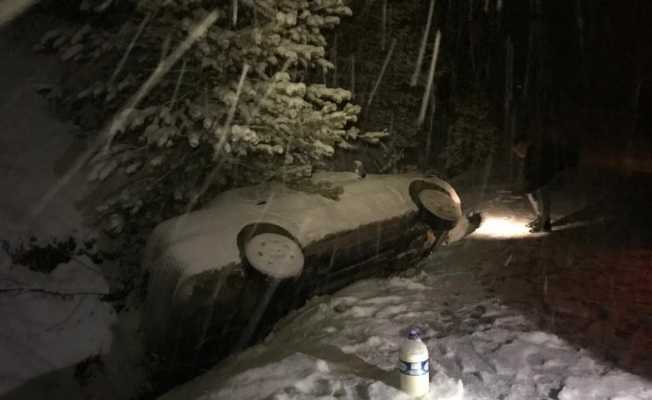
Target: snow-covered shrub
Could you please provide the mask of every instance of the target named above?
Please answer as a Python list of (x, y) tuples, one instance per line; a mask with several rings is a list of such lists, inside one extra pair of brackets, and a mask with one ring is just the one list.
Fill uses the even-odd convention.
[[(352, 103), (350, 91), (310, 82), (308, 78), (312, 69), (328, 71), (334, 67), (325, 55), (325, 30), (331, 29), (352, 12), (343, 0), (243, 0), (218, 3), (200, 0), (135, 0), (135, 11), (124, 24), (117, 28), (85, 26), (48, 32), (40, 43), (39, 48), (56, 50), (64, 61), (91, 62), (105, 65), (102, 78), (76, 92), (63, 96), (77, 111), (89, 104), (102, 110), (108, 145), (95, 157), (89, 172), (90, 179), (100, 181), (122, 174), (128, 181), (99, 209), (114, 233), (121, 232), (125, 224), (136, 221), (154, 223), (202, 203), (218, 190), (273, 179), (301, 178), (310, 174), (314, 166), (333, 155), (339, 149), (352, 149), (354, 140), (378, 141), (373, 134), (361, 134), (355, 126), (361, 108)], [(170, 66), (142, 97), (133, 97), (151, 76)], [(205, 21), (207, 29), (199, 34), (195, 31), (199, 21)], [(184, 52), (178, 52), (182, 44), (189, 41), (193, 44)]]

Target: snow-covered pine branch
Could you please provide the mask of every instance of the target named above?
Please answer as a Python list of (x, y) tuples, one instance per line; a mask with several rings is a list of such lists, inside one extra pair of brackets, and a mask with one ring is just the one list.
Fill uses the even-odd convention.
[[(356, 139), (376, 144), (383, 135), (362, 134), (355, 128), (361, 108), (352, 103), (350, 91), (302, 80), (301, 72), (312, 69), (328, 71), (335, 67), (324, 51), (327, 44), (325, 32), (337, 26), (342, 18), (353, 13), (343, 0), (314, 1), (264, 0), (240, 0), (221, 4), (214, 9), (216, 19), (197, 35), (197, 23), (210, 13), (199, 0), (134, 0), (136, 13), (120, 27), (96, 27), (89, 24), (77, 29), (62, 29), (50, 32), (43, 37), (38, 49), (54, 50), (71, 62), (106, 61), (109, 76), (98, 76), (94, 82), (78, 91), (65, 93), (65, 100), (77, 111), (86, 103), (104, 111), (105, 128), (97, 141), (104, 146), (105, 156), (97, 158), (89, 170), (96, 180), (127, 179), (135, 184), (126, 186), (101, 207), (104, 215), (110, 216), (112, 231), (121, 231), (123, 223), (151, 224), (199, 205), (218, 190), (275, 178), (286, 179), (288, 170), (309, 170), (339, 150), (353, 149)], [(111, 151), (121, 145), (132, 149), (123, 153)], [(76, 164), (78, 169), (92, 156), (91, 152)]]

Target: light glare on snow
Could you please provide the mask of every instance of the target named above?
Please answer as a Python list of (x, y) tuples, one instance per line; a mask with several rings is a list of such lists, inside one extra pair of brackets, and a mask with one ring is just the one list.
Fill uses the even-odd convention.
[(488, 215), (483, 217), (483, 221), (477, 230), (473, 234), (474, 237), (487, 238), (516, 238), (528, 236), (530, 233), (528, 227), (526, 226), (527, 222), (525, 219), (517, 218), (513, 217), (497, 216)]

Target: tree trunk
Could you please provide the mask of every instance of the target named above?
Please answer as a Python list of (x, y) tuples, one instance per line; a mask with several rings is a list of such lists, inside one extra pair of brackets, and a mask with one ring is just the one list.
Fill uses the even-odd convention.
[(507, 37), (505, 44), (505, 81), (504, 104), (504, 138), (506, 143), (505, 147), (506, 151), (506, 157), (510, 180), (514, 180), (514, 155), (512, 151), (513, 135), (512, 113), (514, 86), (513, 80), (514, 74), (514, 46), (510, 37)]
[(584, 14), (584, 9), (582, 5), (582, 0), (576, 0), (576, 21), (578, 33), (578, 65), (578, 70), (581, 86), (584, 91), (588, 86), (588, 76), (586, 68), (586, 33), (585, 35), (586, 26)]
[(453, 98), (457, 98), (459, 91), (459, 72), (462, 68), (462, 54), (465, 22), (464, 1), (450, 1), (449, 6), (452, 10), (454, 6), (457, 6), (457, 23), (456, 30), (457, 28), (455, 44), (454, 56), (452, 64), (453, 66), (451, 73), (451, 90)]
[(472, 70), (472, 74), (477, 84), (478, 78), (478, 62), (476, 58), (476, 44), (477, 40), (476, 36), (476, 26), (478, 22), (474, 20), (474, 7), (473, 0), (469, 0), (469, 10), (467, 22), (469, 39), (469, 52)]
[(334, 66), (332, 81), (332, 86), (334, 87), (338, 87), (338, 64), (337, 60), (338, 52), (338, 35), (336, 32), (334, 35), (333, 43), (330, 54), (331, 61), (335, 67)]
[(355, 98), (356, 86), (356, 69), (355, 54), (351, 54), (350, 70), (351, 76), (350, 80), (350, 84), (351, 96), (353, 100)]
[(385, 51), (386, 47), (387, 23), (387, 6), (388, 8), (387, 0), (383, 0), (381, 12), (382, 13), (381, 18), (382, 22), (381, 31), (381, 50)]

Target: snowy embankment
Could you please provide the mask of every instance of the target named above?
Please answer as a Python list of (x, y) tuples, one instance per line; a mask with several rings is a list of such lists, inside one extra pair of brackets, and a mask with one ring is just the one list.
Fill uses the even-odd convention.
[(540, 399), (599, 399), (642, 400), (652, 398), (652, 383), (597, 360), (588, 351), (575, 347), (555, 335), (540, 331), (518, 311), (502, 305), (494, 298), (482, 296), (464, 281), (464, 275), (436, 275), (423, 272), (413, 277), (361, 281), (331, 296), (315, 298), (304, 307), (283, 320), (265, 342), (238, 355), (193, 381), (163, 396), (160, 400), (277, 399), (401, 399), (409, 398), (398, 389), (397, 358), (399, 346), (409, 327), (420, 327), (431, 356), (431, 399), (510, 399), (517, 400)]
[[(95, 265), (87, 256), (75, 256), (69, 262), (60, 264), (49, 273), (32, 271), (27, 266), (14, 264), (8, 253), (0, 248), (0, 398), (10, 393), (16, 398), (82, 398), (79, 376), (75, 377), (75, 366), (87, 358), (108, 353), (115, 344), (117, 317), (112, 305), (102, 301), (102, 296), (109, 293), (109, 285), (101, 270), (109, 265)], [(85, 177), (77, 177), (54, 198), (36, 219), (30, 215), (34, 207), (58, 180), (61, 174), (80, 150), (81, 141), (74, 136), (75, 127), (60, 121), (53, 115), (46, 102), (35, 90), (41, 85), (57, 83), (59, 74), (55, 61), (32, 53), (28, 46), (17, 43), (7, 32), (0, 40), (0, 141), (0, 239), (14, 249), (21, 243), (27, 246), (43, 246), (55, 239), (62, 241), (72, 238), (79, 243), (95, 235), (93, 231), (83, 227), (81, 215), (74, 203), (82, 198), (86, 189)]]
[(30, 271), (24, 266), (15, 266), (0, 271), (0, 316), (2, 320), (2, 330), (0, 334), (0, 396), (5, 392), (25, 384), (42, 375), (72, 366), (90, 356), (107, 353), (112, 343), (111, 327), (116, 320), (115, 312), (109, 304), (100, 301), (101, 296), (108, 293), (108, 288), (102, 276), (76, 261), (60, 265), (49, 275)]

